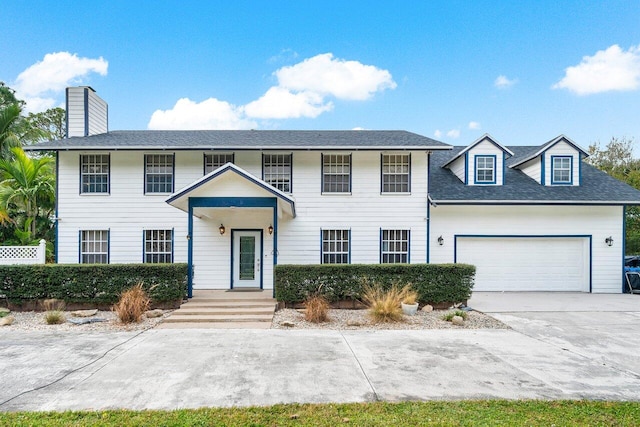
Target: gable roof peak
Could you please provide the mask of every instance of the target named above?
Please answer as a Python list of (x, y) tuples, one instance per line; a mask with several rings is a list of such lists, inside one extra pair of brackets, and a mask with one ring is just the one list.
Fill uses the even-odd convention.
[(445, 167), (463, 155), (472, 148), (486, 140), (499, 148), (510, 156), (512, 156), (515, 154), (510, 149), (500, 143), (489, 134), (486, 133), (477, 139), (460, 151), (452, 158), (445, 163), (442, 167)]
[(561, 141), (563, 141), (570, 145), (585, 156), (585, 157), (589, 156), (589, 153), (576, 143), (564, 134), (561, 134), (540, 146), (538, 149), (531, 154), (517, 161), (508, 167), (515, 168), (523, 164), (540, 156), (549, 149)]

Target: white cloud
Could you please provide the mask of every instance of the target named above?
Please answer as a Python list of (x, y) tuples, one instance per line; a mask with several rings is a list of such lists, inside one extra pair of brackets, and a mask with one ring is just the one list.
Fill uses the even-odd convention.
[[(187, 99), (180, 99), (172, 110), (155, 111), (148, 125), (149, 129), (236, 129), (257, 128), (257, 123), (250, 119), (268, 120), (272, 119), (313, 118), (333, 109), (334, 105), (330, 98), (359, 101), (370, 99), (375, 93), (388, 89), (393, 89), (397, 86), (389, 71), (355, 61), (350, 61), (334, 58), (331, 52), (314, 56), (296, 64), (280, 68), (273, 73), (277, 78), (278, 84), (270, 88), (259, 98), (242, 106), (234, 106), (230, 103), (212, 98), (197, 104)], [(289, 54), (288, 49), (280, 53)], [(198, 117), (189, 117), (193, 113)]]
[(248, 117), (264, 119), (281, 119), (307, 117), (314, 118), (326, 111), (330, 111), (333, 107), (332, 102), (326, 102), (322, 96), (316, 93), (308, 91), (293, 93), (286, 89), (281, 87), (272, 87), (261, 97), (258, 100), (251, 102), (244, 107), (245, 112)]
[(367, 130), (365, 128), (361, 127), (355, 127), (353, 128), (352, 129), (352, 130), (357, 131)]
[(187, 98), (183, 98), (178, 100), (173, 108), (168, 110), (156, 110), (152, 115), (147, 128), (154, 130), (178, 130), (182, 129), (199, 130), (211, 129), (212, 130), (222, 130), (251, 129), (257, 127), (256, 123), (243, 117), (242, 108), (236, 107), (226, 102), (211, 98), (198, 103)]
[(438, 129), (436, 129), (434, 133), (434, 137), (437, 138), (441, 138), (442, 136), (442, 131), (441, 131)]
[(450, 130), (446, 133), (447, 137), (451, 138), (456, 139), (460, 137), (460, 130), (456, 129), (451, 129), (453, 130)]
[(45, 55), (42, 61), (37, 62), (20, 73), (12, 86), (16, 90), (18, 97), (24, 99), (27, 104), (26, 109), (31, 112), (42, 111), (57, 104), (56, 95), (60, 95), (67, 86), (81, 84), (84, 78), (91, 73), (97, 73), (103, 76), (107, 74), (108, 62), (102, 58), (94, 59), (83, 57), (67, 52), (56, 52)]
[(598, 51), (594, 56), (584, 56), (578, 65), (566, 68), (564, 78), (552, 86), (553, 89), (567, 89), (579, 95), (586, 95), (610, 91), (626, 91), (635, 90), (640, 87), (640, 45), (630, 47), (628, 51), (624, 51), (617, 45), (613, 45), (605, 50)]
[(495, 79), (494, 84), (494, 86), (500, 89), (506, 89), (512, 86), (517, 83), (518, 79), (510, 79), (508, 78), (504, 75), (500, 75)]
[(470, 123), (469, 121), (468, 128), (471, 130), (476, 130), (481, 129), (481, 127), (480, 123), (475, 121), (471, 121)]
[(295, 91), (309, 91), (324, 95), (330, 95), (339, 99), (352, 100), (365, 100), (371, 98), (374, 93), (388, 89), (394, 89), (398, 86), (393, 80), (389, 71), (380, 69), (371, 65), (366, 65), (356, 61), (350, 61), (334, 58), (331, 52), (314, 56), (292, 66), (285, 66), (274, 73), (278, 79), (279, 86)]

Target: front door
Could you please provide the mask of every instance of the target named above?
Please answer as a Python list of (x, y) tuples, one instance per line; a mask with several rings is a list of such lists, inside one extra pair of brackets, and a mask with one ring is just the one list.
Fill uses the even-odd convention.
[(261, 255), (262, 235), (261, 231), (233, 231), (233, 259), (232, 263), (233, 277), (232, 288), (261, 288)]

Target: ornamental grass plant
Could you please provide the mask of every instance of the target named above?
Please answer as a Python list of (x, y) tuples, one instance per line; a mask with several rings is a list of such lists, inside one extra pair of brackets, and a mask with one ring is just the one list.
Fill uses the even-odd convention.
[(328, 321), (328, 311), (330, 306), (326, 298), (320, 295), (315, 295), (310, 297), (304, 302), (305, 310), (305, 320), (314, 323), (320, 323)]
[(46, 324), (50, 325), (54, 325), (61, 324), (66, 322), (66, 317), (64, 313), (65, 306), (66, 306), (64, 301), (56, 299), (45, 299), (42, 304), (46, 311), (44, 316)]
[(146, 292), (143, 287), (143, 283), (140, 282), (134, 286), (123, 291), (120, 296), (119, 300), (112, 308), (116, 314), (121, 323), (129, 324), (130, 323), (139, 323), (144, 313), (150, 308), (150, 300)]
[(406, 288), (401, 288), (396, 284), (392, 285), (389, 289), (385, 290), (379, 283), (370, 284), (366, 283), (363, 287), (363, 302), (368, 306), (369, 314), (373, 321), (377, 323), (392, 322), (396, 322), (402, 320), (402, 314), (401, 303), (405, 296)]

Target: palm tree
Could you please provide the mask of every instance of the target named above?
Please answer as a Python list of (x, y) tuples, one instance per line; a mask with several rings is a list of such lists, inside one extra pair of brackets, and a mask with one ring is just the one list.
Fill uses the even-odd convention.
[(0, 218), (6, 216), (15, 211), (25, 216), (27, 220), (31, 219), (29, 226), (31, 233), (35, 236), (37, 219), (39, 215), (47, 219), (54, 209), (55, 191), (54, 176), (50, 166), (54, 160), (50, 157), (34, 158), (27, 156), (21, 148), (15, 147), (10, 150), (13, 155), (13, 159), (9, 160), (5, 158), (0, 159), (0, 171), (5, 179), (0, 184)]
[(17, 124), (19, 122), (21, 109), (18, 104), (11, 104), (0, 110), (0, 158), (5, 159), (9, 157), (11, 148), (16, 147), (20, 147), (21, 145), (19, 138), (14, 131)]

